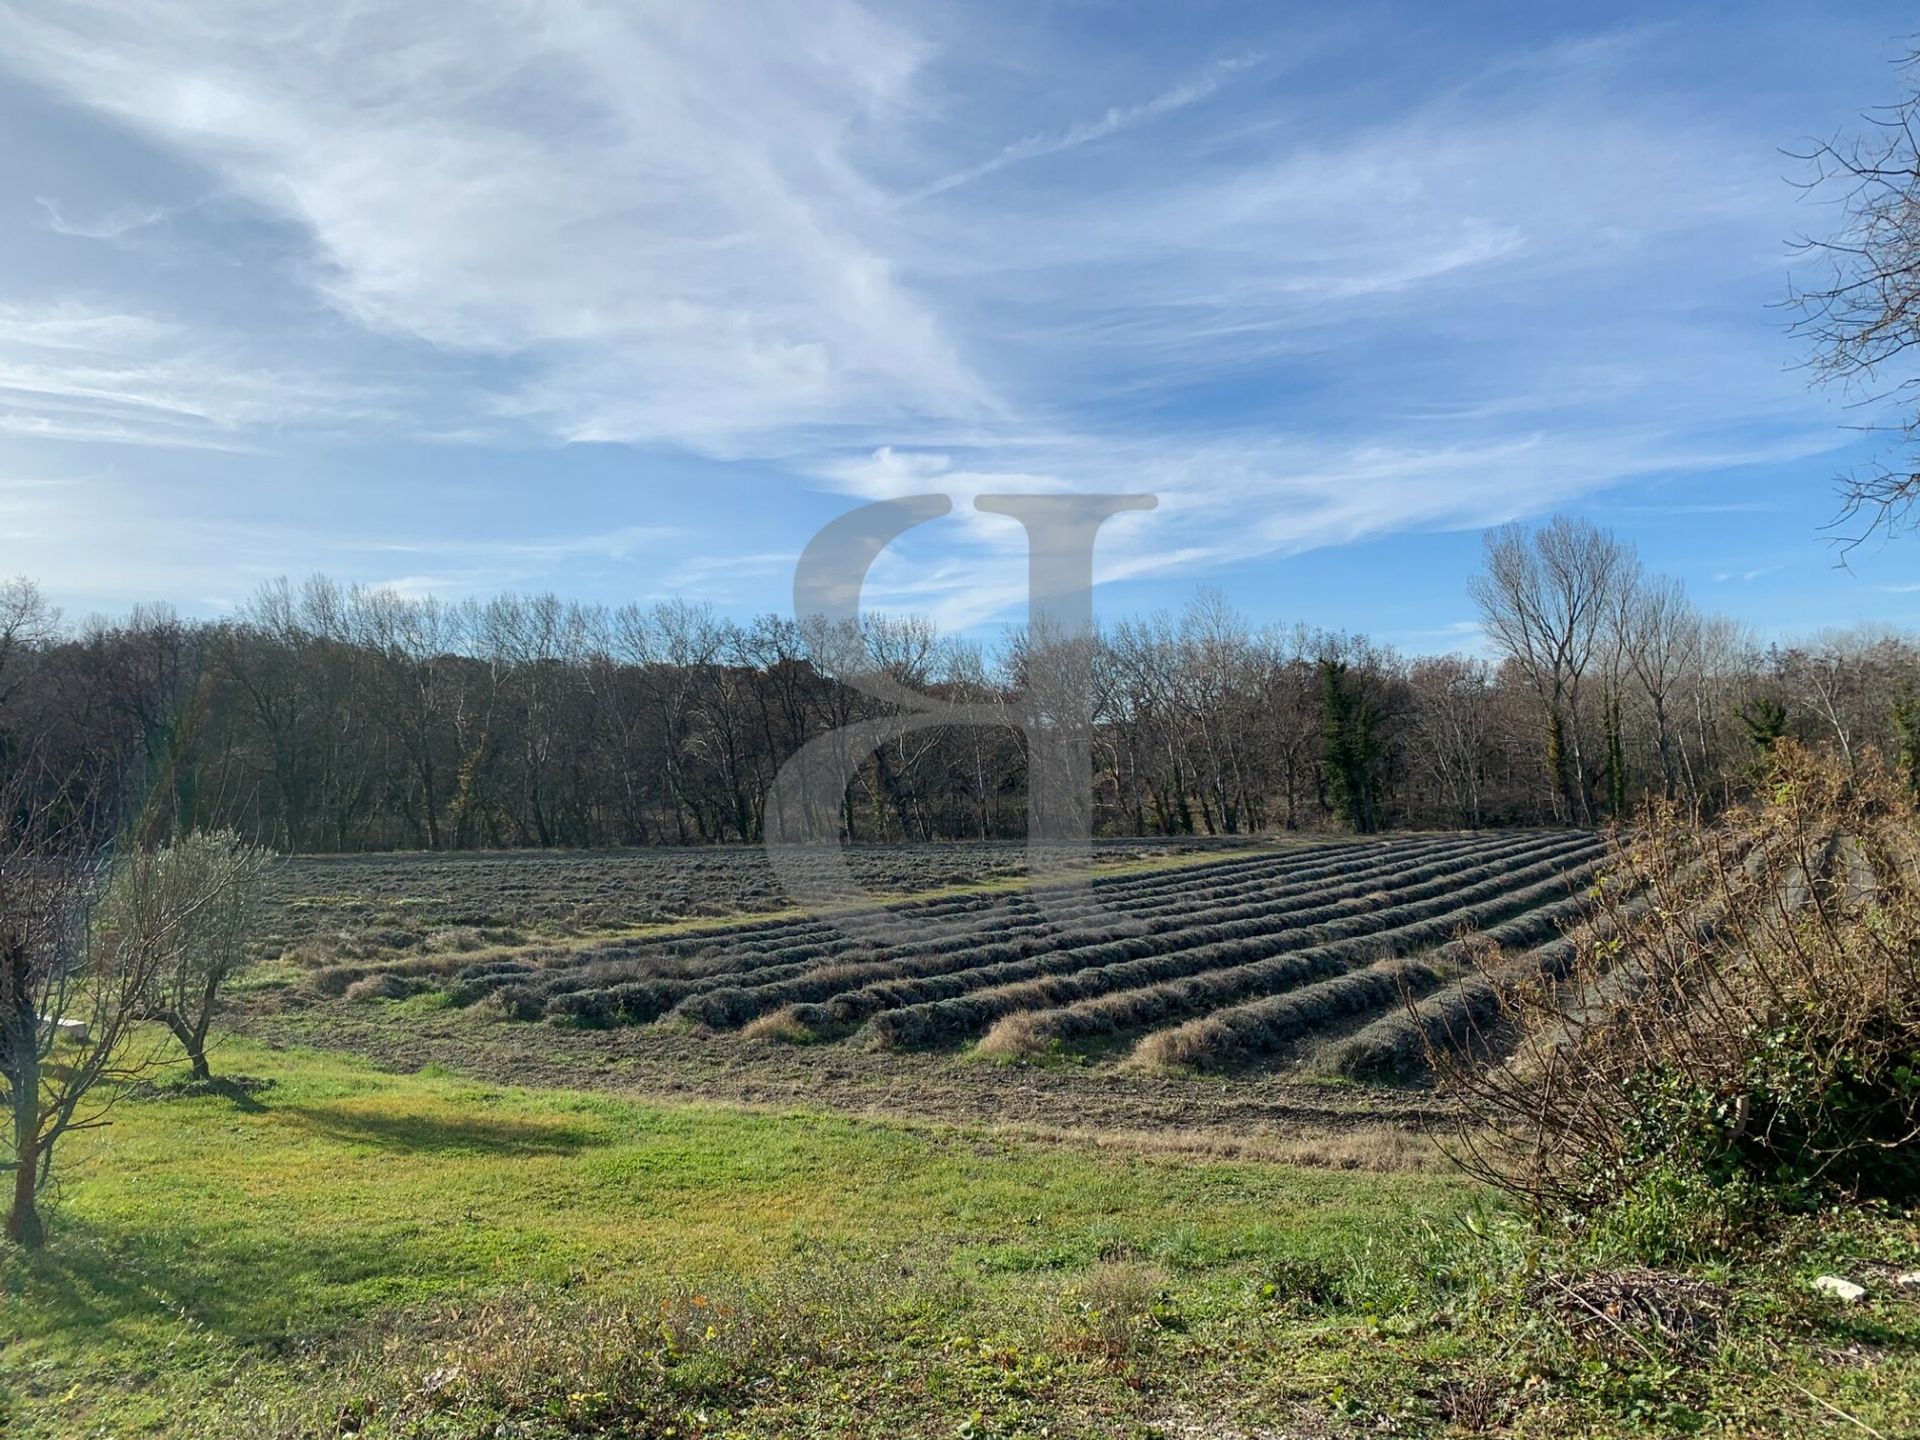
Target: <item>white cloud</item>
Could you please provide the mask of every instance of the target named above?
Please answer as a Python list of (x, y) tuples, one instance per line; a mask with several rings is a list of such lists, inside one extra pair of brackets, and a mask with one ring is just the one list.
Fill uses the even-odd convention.
[(119, 209), (95, 219), (85, 221), (69, 217), (58, 201), (47, 197), (36, 197), (34, 202), (46, 210), (48, 227), (58, 234), (79, 238), (107, 241), (115, 240), (163, 220), (168, 213), (165, 208), (156, 206)]
[(513, 561), (528, 565), (543, 565), (569, 559), (590, 558), (621, 560), (656, 549), (664, 542), (679, 538), (681, 532), (669, 526), (633, 526), (603, 533), (571, 537), (511, 540), (489, 540), (430, 538), (369, 541), (345, 536), (335, 542), (338, 548), (384, 553), (445, 554)]
[(252, 2), (129, 4), (85, 0), (57, 12), (8, 10), (6, 48), (19, 63), (155, 139), (212, 167), (238, 192), (307, 228), (315, 250), (314, 282), (356, 321), (460, 350), (507, 355), (536, 351), (536, 376), (503, 404), (568, 439), (647, 440), (732, 452), (786, 427), (984, 411), (991, 399), (922, 298), (902, 278), (882, 234), (886, 199), (846, 158), (849, 131), (892, 122), (891, 103), (923, 58), (912, 36), (843, 0), (749, 11), (655, 5), (620, 11), (582, 5), (365, 7), (332, 14)]
[(1551, 510), (1613, 483), (1648, 475), (1693, 474), (1824, 453), (1841, 442), (1827, 430), (1811, 428), (1768, 446), (1739, 448), (1678, 442), (1656, 431), (1590, 431), (1534, 434), (1500, 442), (1444, 447), (1343, 443), (1313, 437), (1250, 433), (1205, 442), (1156, 440), (1118, 447), (1093, 436), (1054, 436), (1028, 450), (997, 446), (996, 453), (1020, 467), (1005, 472), (973, 469), (950, 454), (886, 450), (828, 467), (829, 481), (866, 501), (935, 492), (954, 496), (954, 514), (914, 532), (875, 566), (867, 595), (874, 608), (928, 613), (945, 625), (970, 629), (990, 621), (1017, 618), (1026, 596), (1026, 538), (1015, 521), (973, 510), (980, 493), (1112, 492), (1156, 495), (1159, 507), (1148, 515), (1118, 515), (1102, 529), (1096, 555), (1097, 583), (1149, 577), (1201, 583), (1223, 566), (1412, 531), (1476, 529)]
[[(1344, 118), (1325, 77), (1266, 61), (1147, 57), (1121, 73), (1037, 44), (1018, 103), (985, 103), (1001, 55), (972, 53), (959, 26), (936, 45), (932, 14), (833, 0), (804, 5), (514, 3), (317, 7), (263, 0), (71, 0), (56, 8), (0, 3), (0, 61), (105, 117), (246, 211), (221, 241), (247, 276), (308, 306), (257, 330), (156, 304), (0, 302), (0, 436), (161, 448), (288, 449), (370, 437), (485, 446), (507, 436), (624, 444), (767, 462), (772, 481), (869, 499), (936, 489), (956, 496), (956, 517), (875, 571), (883, 600), (977, 620), (1002, 614), (1023, 585), (1019, 527), (971, 508), (987, 491), (1146, 490), (1162, 496), (1156, 515), (1113, 522), (1104, 574), (1169, 575), (1403, 530), (1469, 526), (1538, 512), (1630, 478), (1811, 455), (1831, 446), (1739, 280), (1771, 293), (1765, 247), (1786, 204), (1773, 137), (1622, 87), (1644, 33), (1490, 58), (1480, 84), (1420, 88)], [(431, 557), (406, 582), (468, 585), (649, 545), (652, 535), (611, 531), (582, 539), (371, 543)], [(56, 233), (80, 241), (139, 233), (171, 209), (41, 203)], [(365, 373), (353, 345), (393, 345), (420, 365)], [(719, 566), (689, 561), (655, 573), (701, 585)], [(701, 549), (723, 549), (731, 517), (717, 515)]]
[(246, 449), (260, 426), (337, 423), (394, 414), (394, 398), (387, 386), (322, 374), (282, 371), (248, 362), (240, 342), (194, 335), (187, 327), (148, 316), (66, 302), (40, 306), (0, 303), (0, 431), (26, 437), (171, 448)]
[(1033, 134), (1006, 145), (991, 158), (945, 176), (902, 198), (905, 205), (956, 189), (1021, 162), (1058, 154), (1102, 139), (1132, 127), (1168, 115), (1211, 97), (1232, 74), (1258, 63), (1258, 56), (1243, 56), (1217, 62), (1199, 76), (1176, 85), (1137, 105), (1110, 107), (1097, 119), (1076, 121), (1058, 134)]

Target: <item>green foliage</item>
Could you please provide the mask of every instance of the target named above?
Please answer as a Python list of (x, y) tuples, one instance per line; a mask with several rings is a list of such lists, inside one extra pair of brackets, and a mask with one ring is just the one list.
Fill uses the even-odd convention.
[(1619, 694), (1610, 692), (1606, 695), (1603, 706), (1605, 733), (1605, 768), (1609, 813), (1616, 818), (1625, 818), (1628, 807), (1627, 796), (1628, 778), (1623, 734), (1624, 730)]
[(1762, 696), (1755, 699), (1738, 711), (1738, 716), (1748, 740), (1763, 757), (1770, 754), (1776, 745), (1787, 733), (1789, 716), (1784, 706), (1771, 698)]
[(1624, 1162), (1636, 1172), (1650, 1168), (1654, 1190), (1670, 1194), (1680, 1175), (1696, 1177), (1682, 1188), (1706, 1204), (1759, 1218), (1774, 1210), (1804, 1209), (1838, 1197), (1920, 1202), (1920, 1147), (1911, 1140), (1920, 1118), (1920, 1053), (1878, 1043), (1880, 1037), (1836, 1032), (1816, 1007), (1803, 1006), (1747, 1038), (1744, 1086), (1734, 1094), (1716, 1094), (1676, 1069), (1649, 1070), (1633, 1078)]
[(1379, 795), (1386, 757), (1379, 736), (1380, 713), (1367, 692), (1364, 680), (1344, 661), (1326, 657), (1320, 661), (1323, 710), (1323, 756), (1329, 789), (1336, 810), (1356, 833), (1371, 833), (1379, 828)]
[(1779, 1215), (1774, 1193), (1740, 1172), (1713, 1179), (1702, 1167), (1675, 1157), (1640, 1168), (1617, 1195), (1596, 1211), (1581, 1218), (1581, 1231), (1590, 1254), (1610, 1262), (1668, 1266), (1722, 1259), (1751, 1248)]
[(141, 1014), (164, 1025), (181, 1044), (199, 1077), (207, 1078), (206, 1037), (223, 987), (248, 961), (270, 855), (232, 831), (190, 833), (155, 849), (131, 848), (116, 864), (101, 910), (100, 923), (106, 941), (146, 977)]
[(1892, 718), (1896, 742), (1895, 762), (1909, 799), (1920, 803), (1920, 691), (1910, 689), (1893, 703)]

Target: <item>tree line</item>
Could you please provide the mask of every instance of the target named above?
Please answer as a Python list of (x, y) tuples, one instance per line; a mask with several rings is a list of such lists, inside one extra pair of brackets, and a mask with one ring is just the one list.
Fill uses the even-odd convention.
[[(1036, 650), (1019, 630), (990, 645), (940, 634), (924, 619), (873, 617), (851, 632), (769, 615), (742, 624), (685, 600), (606, 609), (539, 593), (454, 602), (316, 579), (268, 584), (229, 618), (197, 622), (156, 606), (67, 626), (27, 580), (0, 585), (0, 758), (34, 770), (33, 794), (134, 821), (146, 843), (216, 827), (292, 852), (755, 842), (764, 835), (766, 796), (777, 768), (808, 741), (893, 712), (847, 677), (861, 667), (922, 693), (980, 708), (993, 724), (910, 731), (859, 760), (834, 825), (851, 842), (1014, 837), (1026, 815), (1026, 709)], [(1644, 573), (1631, 547), (1584, 521), (1490, 532), (1482, 571), (1469, 584), (1491, 653), (1407, 656), (1360, 635), (1250, 622), (1210, 591), (1183, 609), (1106, 625), (1090, 641), (1095, 824), (1102, 833), (1200, 835), (1292, 829), (1604, 823), (1654, 793), (1716, 809), (1748, 781), (1759, 753), (1782, 734), (1832, 742), (1847, 757), (1870, 745), (1920, 765), (1920, 648), (1907, 636), (1863, 629), (1763, 647), (1728, 620), (1699, 611), (1676, 580)]]

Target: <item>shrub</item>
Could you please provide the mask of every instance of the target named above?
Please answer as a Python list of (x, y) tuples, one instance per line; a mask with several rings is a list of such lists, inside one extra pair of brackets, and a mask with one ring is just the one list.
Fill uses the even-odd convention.
[(822, 1038), (819, 1026), (810, 1023), (802, 1013), (803, 1007), (791, 1006), (760, 1017), (742, 1029), (743, 1037), (749, 1039), (764, 1039), (789, 1044), (811, 1044)]
[[(1513, 1064), (1493, 1067), (1440, 1058), (1443, 1077), (1470, 1117), (1457, 1149), (1468, 1168), (1544, 1210), (1593, 1216), (1648, 1193), (1670, 1193), (1678, 1175), (1697, 1188), (1757, 1187), (1788, 1209), (1830, 1196), (1920, 1200), (1920, 890), (1913, 861), (1920, 842), (1913, 811), (1875, 755), (1851, 766), (1783, 740), (1772, 753), (1769, 792), (1762, 802), (1707, 831), (1670, 807), (1657, 807), (1615, 862), (1631, 884), (1608, 891), (1609, 942), (1583, 947), (1564, 986), (1489, 973), (1505, 1019), (1521, 1038)], [(1860, 864), (1834, 862), (1858, 849), (1876, 882), (1864, 885)], [(1648, 904), (1628, 906), (1627, 892), (1643, 892)]]
[(617, 1023), (618, 1012), (614, 1001), (607, 990), (593, 989), (568, 992), (547, 998), (541, 1012), (549, 1020), (568, 1021), (585, 1028), (602, 1028)]
[(429, 933), (426, 939), (426, 948), (431, 951), (469, 952), (483, 948), (488, 942), (480, 929), (470, 926), (455, 926)]

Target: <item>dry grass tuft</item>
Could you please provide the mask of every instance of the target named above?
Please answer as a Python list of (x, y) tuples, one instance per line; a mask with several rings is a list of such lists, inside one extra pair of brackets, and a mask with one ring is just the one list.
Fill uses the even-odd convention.
[(1030, 1058), (1047, 1052), (1053, 1042), (1041, 1032), (1036, 1012), (1021, 1012), (1001, 1018), (981, 1039), (977, 1048), (980, 1055), (1007, 1059)]
[(1627, 1356), (1653, 1348), (1669, 1351), (1702, 1351), (1714, 1347), (1732, 1299), (1724, 1287), (1699, 1278), (1669, 1271), (1633, 1268), (1572, 1278), (1549, 1273), (1535, 1284), (1531, 1298), (1536, 1305), (1556, 1316), (1573, 1337), (1604, 1352)]
[(801, 1019), (797, 1007), (790, 1006), (759, 1017), (744, 1027), (741, 1033), (744, 1038), (770, 1041), (789, 1044), (809, 1044), (817, 1041), (822, 1037)]
[(1063, 1348), (1093, 1355), (1116, 1367), (1133, 1367), (1154, 1351), (1168, 1309), (1170, 1281), (1164, 1270), (1128, 1259), (1095, 1263), (1067, 1292), (1068, 1316)]
[(347, 986), (344, 992), (344, 999), (353, 1002), (400, 999), (405, 998), (414, 993), (415, 987), (398, 975), (390, 973), (379, 973), (355, 981)]

